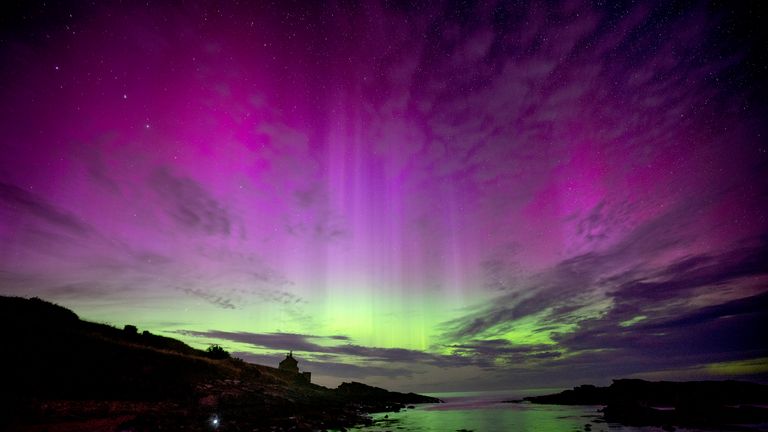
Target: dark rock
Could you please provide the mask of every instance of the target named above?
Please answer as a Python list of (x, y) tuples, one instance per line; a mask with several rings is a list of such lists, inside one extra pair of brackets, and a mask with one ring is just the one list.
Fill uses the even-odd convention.
[(768, 403), (768, 386), (754, 383), (734, 381), (668, 382), (651, 382), (634, 379), (615, 380), (610, 387), (599, 387), (584, 385), (556, 394), (524, 398), (531, 403), (571, 405), (605, 405), (602, 411), (605, 421), (637, 426), (657, 426), (671, 428), (682, 426), (718, 428), (736, 424), (755, 424), (768, 422), (768, 409), (761, 407)]
[(399, 404), (441, 403), (441, 399), (412, 393), (402, 393), (389, 391), (357, 382), (345, 382), (338, 386), (336, 390), (339, 393), (348, 397), (352, 397), (363, 402), (380, 402), (385, 401), (390, 403), (395, 402)]

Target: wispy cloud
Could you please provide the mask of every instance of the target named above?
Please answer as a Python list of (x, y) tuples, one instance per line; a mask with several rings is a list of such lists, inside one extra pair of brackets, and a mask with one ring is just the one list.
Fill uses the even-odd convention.
[(86, 223), (74, 215), (54, 205), (40, 196), (9, 183), (0, 182), (0, 201), (8, 211), (13, 213), (15, 218), (22, 220), (30, 216), (60, 231), (71, 235), (82, 236), (86, 236), (92, 233), (91, 227)]
[(164, 202), (167, 213), (180, 225), (188, 229), (212, 235), (230, 235), (231, 223), (228, 213), (218, 201), (197, 182), (189, 178), (176, 175), (166, 168), (159, 168), (150, 176), (150, 184)]
[(279, 304), (286, 306), (293, 306), (305, 304), (308, 302), (296, 294), (277, 289), (258, 289), (253, 291), (256, 296), (263, 301)]
[[(498, 298), (489, 308), (447, 324), (452, 330), (447, 340), (471, 340), (450, 345), (454, 352), (466, 356), (496, 360), (496, 366), (533, 362), (540, 367), (568, 368), (576, 366), (595, 374), (602, 369), (616, 375), (673, 368), (693, 364), (763, 357), (768, 353), (760, 337), (760, 331), (768, 322), (768, 294), (760, 287), (768, 278), (767, 240), (760, 238), (739, 248), (721, 253), (686, 256), (668, 264), (644, 269), (621, 259), (630, 246), (620, 244), (602, 254), (587, 254), (564, 261), (538, 280), (541, 284)], [(533, 337), (538, 331), (549, 335), (550, 342), (543, 345), (526, 345), (524, 339), (507, 340), (492, 337), (516, 330), (523, 322), (531, 325), (521, 337)], [(651, 258), (657, 249), (631, 245), (644, 251), (640, 256)], [(590, 294), (604, 301), (604, 307), (592, 309), (596, 300)]]
[(241, 332), (207, 331), (177, 330), (177, 333), (189, 336), (212, 338), (219, 339), (248, 344), (260, 347), (272, 349), (317, 352), (323, 352), (326, 348), (309, 340), (311, 339), (324, 339), (320, 337), (300, 334), (286, 333), (257, 333)]
[(443, 366), (460, 366), (464, 364), (457, 357), (437, 355), (422, 351), (398, 348), (367, 347), (349, 343), (350, 339), (346, 336), (342, 335), (321, 336), (290, 333), (266, 333), (230, 332), (213, 330), (207, 331), (177, 330), (176, 333), (187, 336), (200, 337), (229, 341), (251, 345), (256, 348), (287, 351), (291, 350), (317, 354), (330, 354), (359, 360), (401, 363), (422, 363)]
[(183, 287), (178, 289), (180, 291), (201, 299), (215, 306), (225, 309), (237, 309), (232, 299), (228, 298), (225, 296), (214, 292), (196, 288)]
[[(413, 375), (414, 371), (408, 368), (387, 366), (363, 365), (340, 361), (314, 361), (305, 359), (301, 359), (300, 366), (303, 370), (311, 371), (314, 376), (322, 375), (348, 379), (361, 379), (373, 377), (385, 377), (389, 378), (408, 377)], [(283, 355), (264, 355), (245, 352), (232, 352), (234, 356), (253, 363), (276, 366), (284, 357)]]

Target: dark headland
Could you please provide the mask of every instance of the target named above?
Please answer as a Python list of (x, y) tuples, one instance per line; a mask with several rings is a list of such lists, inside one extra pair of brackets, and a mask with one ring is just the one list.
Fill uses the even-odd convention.
[(0, 430), (64, 432), (73, 431), (134, 431), (183, 430), (190, 431), (319, 430), (344, 428), (369, 422), (368, 413), (399, 410), (410, 404), (441, 402), (437, 399), (411, 393), (397, 393), (359, 383), (344, 383), (334, 390), (310, 383), (301, 375), (232, 358), (221, 351), (208, 352), (195, 349), (175, 339), (138, 331), (132, 325), (121, 329), (102, 324), (83, 321), (71, 310), (42, 300), (0, 296), (0, 325), (3, 347), (2, 385), (0, 389)]
[(715, 430), (762, 430), (768, 420), (768, 386), (750, 382), (730, 381), (652, 382), (636, 379), (617, 379), (608, 387), (584, 385), (555, 394), (527, 397), (522, 400), (506, 402), (528, 402), (540, 404), (575, 405), (603, 405), (602, 412), (605, 421), (634, 426), (658, 426), (670, 431), (678, 427), (691, 427)]

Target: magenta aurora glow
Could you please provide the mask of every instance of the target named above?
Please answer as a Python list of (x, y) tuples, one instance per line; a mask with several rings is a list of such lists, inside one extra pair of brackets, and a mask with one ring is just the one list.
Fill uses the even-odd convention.
[(768, 379), (768, 351), (763, 336), (768, 323), (768, 171), (765, 15), (757, 2), (453, 2), (410, 5), (406, 2), (163, 2), (140, 4), (34, 1), (3, 7), (0, 46), (0, 294), (42, 298), (67, 306), (88, 320), (140, 327), (202, 348), (216, 342), (245, 360), (274, 365), (290, 349), (318, 383), (331, 385), (352, 379), (399, 390), (436, 390), (566, 386), (621, 377), (664, 379), (721, 378)]

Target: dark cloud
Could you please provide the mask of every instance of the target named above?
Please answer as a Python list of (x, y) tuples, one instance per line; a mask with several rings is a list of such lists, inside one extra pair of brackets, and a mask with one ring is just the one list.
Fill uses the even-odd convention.
[(338, 341), (349, 342), (349, 338), (343, 335), (319, 336), (289, 333), (262, 333), (211, 331), (204, 331), (180, 330), (176, 332), (188, 336), (212, 338), (253, 345), (254, 347), (287, 351), (292, 350), (316, 354), (319, 353), (346, 356), (373, 361), (416, 363), (432, 364), (438, 366), (460, 366), (466, 364), (455, 356), (436, 355), (421, 351), (398, 348), (390, 348), (368, 347), (347, 343), (329, 346), (321, 345), (312, 341)]
[(258, 289), (253, 291), (253, 294), (263, 301), (267, 302), (280, 304), (284, 306), (294, 306), (308, 303), (301, 297), (286, 291), (275, 289)]
[(107, 174), (107, 171), (99, 159), (94, 159), (87, 167), (87, 172), (91, 179), (114, 193), (120, 193), (120, 188), (116, 182)]
[(188, 331), (179, 331), (179, 333), (192, 336), (213, 338), (248, 344), (260, 347), (272, 349), (317, 352), (322, 352), (325, 348), (308, 340), (313, 337), (307, 335), (287, 333), (267, 333), (265, 334), (242, 332), (208, 331), (204, 332)]
[[(667, 268), (647, 269), (645, 264), (661, 254), (683, 248), (691, 241), (686, 227), (701, 208), (701, 201), (682, 202), (676, 207), (638, 226), (613, 245), (603, 250), (583, 253), (564, 260), (516, 287), (514, 291), (496, 298), (491, 307), (444, 324), (449, 338), (461, 340), (474, 337), (517, 320), (554, 309), (556, 314), (549, 313), (548, 321), (557, 322), (590, 303), (593, 295), (609, 295), (619, 300), (623, 298), (647, 301), (651, 296), (686, 299), (691, 291), (706, 285), (718, 284), (749, 275), (762, 273), (767, 267), (762, 246), (757, 250), (738, 249), (717, 257), (700, 256), (690, 257)], [(665, 274), (674, 274), (673, 278), (664, 278)]]
[(599, 258), (593, 254), (585, 254), (562, 262), (549, 272), (540, 276), (530, 285), (498, 298), (491, 307), (474, 314), (446, 323), (449, 335), (447, 339), (460, 340), (475, 337), (491, 330), (498, 326), (542, 312), (553, 306), (577, 308), (570, 303), (579, 301), (579, 295), (592, 289), (591, 285), (595, 280), (595, 263)]
[(81, 160), (84, 165), (85, 171), (93, 181), (112, 193), (119, 194), (121, 191), (117, 182), (110, 173), (109, 169), (105, 163), (102, 152), (98, 147), (109, 143), (116, 138), (111, 134), (107, 134), (93, 143), (80, 143), (75, 149), (76, 154)]
[(450, 345), (451, 348), (458, 350), (466, 350), (481, 355), (496, 355), (500, 353), (516, 354), (521, 353), (527, 353), (539, 350), (547, 350), (552, 347), (545, 345), (532, 346), (528, 345), (514, 345), (509, 340), (503, 339), (487, 339), (485, 340), (474, 340), (467, 343), (461, 344)]
[(454, 355), (465, 359), (465, 363), (472, 364), (488, 369), (508, 367), (510, 365), (521, 365), (533, 360), (558, 358), (562, 355), (555, 346), (542, 344), (534, 345), (521, 345), (515, 344), (505, 339), (488, 339), (486, 340), (474, 340), (460, 344), (448, 345)]
[(0, 203), (4, 205), (9, 211), (13, 213), (15, 218), (23, 219), (29, 215), (43, 221), (71, 235), (84, 236), (91, 234), (92, 230), (90, 226), (85, 223), (75, 216), (55, 206), (37, 195), (12, 184), (0, 182)]
[(167, 213), (178, 223), (186, 228), (212, 235), (230, 235), (231, 222), (227, 211), (199, 184), (191, 179), (174, 175), (166, 169), (162, 168), (155, 171), (150, 178), (150, 184), (164, 201)]
[(285, 226), (286, 232), (291, 235), (307, 237), (325, 241), (335, 241), (344, 237), (347, 233), (343, 225), (341, 218), (328, 210), (320, 209), (311, 213), (311, 216), (303, 219), (294, 217), (289, 218)]
[(187, 294), (200, 298), (213, 305), (221, 308), (228, 309), (236, 309), (236, 307), (233, 303), (231, 299), (225, 297), (217, 294), (199, 289), (191, 288), (179, 288), (179, 290)]
[(662, 370), (686, 369), (694, 365), (704, 366), (708, 364), (766, 357), (768, 353), (764, 343), (762, 331), (768, 324), (768, 292), (755, 296), (697, 310), (664, 320), (656, 320), (647, 324), (638, 324), (623, 328), (611, 320), (595, 320), (585, 323), (574, 333), (561, 335), (555, 338), (560, 346), (571, 353), (567, 356), (544, 364), (549, 367), (566, 368), (578, 367), (594, 375), (609, 374), (615, 376)]
[(66, 301), (101, 300), (115, 297), (117, 292), (125, 287), (118, 282), (113, 280), (95, 282), (76, 278), (70, 281), (62, 281), (58, 279), (52, 279), (42, 275), (12, 271), (6, 271), (0, 270), (0, 292), (10, 295), (37, 296), (52, 301)]
[[(190, 336), (214, 338), (253, 345), (259, 347), (271, 349), (303, 351), (310, 352), (327, 352), (327, 348), (310, 341), (310, 339), (326, 339), (323, 337), (289, 333), (264, 333), (232, 332), (218, 331), (214, 330), (205, 332), (186, 330), (179, 330), (178, 333)], [(339, 340), (347, 340), (346, 336), (333, 336), (328, 339)]]
[(592, 250), (600, 247), (610, 241), (613, 236), (629, 229), (628, 222), (632, 220), (634, 210), (636, 210), (637, 205), (627, 200), (621, 201), (614, 201), (603, 199), (597, 205), (587, 210), (585, 215), (574, 215), (574, 240), (569, 252), (574, 254), (581, 253), (585, 250)]
[[(254, 291), (261, 291), (264, 285), (271, 285), (281, 287), (285, 287), (294, 284), (291, 280), (287, 279), (284, 275), (265, 263), (261, 256), (253, 252), (234, 249), (225, 247), (206, 245), (201, 245), (196, 249), (200, 255), (208, 259), (238, 268), (238, 272), (246, 274), (250, 277), (249, 286), (256, 285)], [(262, 291), (268, 292), (269, 288)]]
[(291, 285), (292, 283), (284, 277), (275, 271), (269, 268), (265, 268), (260, 271), (256, 271), (251, 273), (255, 280), (259, 283), (265, 283), (277, 285)]
[[(621, 325), (633, 316), (636, 312), (626, 313), (626, 309), (610, 312), (603, 318), (582, 321), (577, 331), (560, 335), (555, 337), (562, 346), (572, 351), (602, 349), (615, 349), (633, 351), (649, 349), (648, 355), (659, 355), (665, 350), (684, 355), (693, 353), (716, 354), (724, 350), (729, 351), (736, 349), (744, 351), (763, 350), (767, 351), (759, 338), (760, 331), (768, 321), (768, 292), (719, 304), (696, 308), (681, 306), (659, 311), (656, 316), (651, 311), (643, 311), (649, 315), (634, 325)], [(699, 351), (693, 350), (691, 346), (696, 346)]]
[[(688, 255), (665, 265), (645, 266), (659, 254), (685, 244), (685, 231), (677, 232), (673, 229), (687, 212), (676, 209), (641, 226), (616, 245), (601, 252), (586, 253), (563, 261), (550, 270), (539, 275), (523, 290), (501, 296), (490, 307), (446, 324), (449, 332), (446, 340), (468, 341), (449, 345), (457, 355), (474, 358), (475, 365), (497, 369), (500, 365), (534, 363), (544, 371), (578, 367), (579, 373), (598, 377), (607, 373), (617, 376), (713, 363), (765, 357), (768, 353), (760, 330), (768, 325), (768, 292), (759, 293), (759, 281), (768, 279), (768, 240), (764, 237), (739, 242), (739, 246), (725, 252)], [(556, 345), (516, 346), (494, 336), (510, 331), (525, 317), (534, 321), (533, 333), (547, 332)], [(593, 305), (596, 297), (611, 301), (603, 312), (595, 316), (582, 313), (583, 309)], [(739, 295), (741, 285), (750, 286), (754, 295), (741, 299)]]
[(644, 279), (635, 279), (616, 288), (611, 294), (620, 303), (642, 301), (646, 304), (691, 297), (694, 291), (704, 287), (718, 286), (743, 277), (764, 274), (768, 274), (768, 241), (754, 248), (742, 248), (724, 253), (717, 256), (699, 255), (687, 257), (666, 267)]
[[(335, 340), (348, 342), (349, 338), (345, 336), (317, 336), (287, 333), (269, 333), (265, 334), (238, 332), (178, 330), (176, 333), (188, 336), (209, 338), (233, 342), (249, 344), (259, 349), (302, 352), (302, 356), (306, 358), (302, 363), (310, 365), (317, 371), (327, 371), (328, 375), (349, 377), (356, 376), (403, 376), (411, 373), (394, 365), (420, 365), (444, 368), (474, 366), (486, 369), (503, 369), (515, 365), (521, 365), (532, 361), (543, 361), (557, 358), (562, 355), (552, 345), (516, 345), (506, 340), (474, 340), (464, 344), (456, 344), (443, 347), (449, 350), (450, 354), (436, 354), (424, 351), (396, 348), (367, 347), (348, 343), (326, 346), (313, 342)], [(276, 364), (283, 358), (279, 355), (249, 354), (249, 357), (256, 359), (263, 364)], [(387, 363), (393, 365), (385, 368), (368, 366), (368, 362), (379, 363)], [(341, 363), (337, 359), (346, 359), (355, 364)]]
[[(705, 32), (710, 22), (679, 16), (665, 16), (663, 29), (643, 31), (647, 18), (667, 13), (663, 7), (638, 6), (620, 9), (622, 14), (600, 8), (574, 8), (565, 5), (546, 7), (534, 6), (500, 6), (493, 11), (482, 7), (463, 16), (473, 18), (462, 23), (451, 19), (413, 20), (424, 27), (413, 35), (430, 34), (424, 50), (411, 49), (424, 43), (408, 40), (396, 57), (389, 75), (406, 76), (398, 80), (384, 73), (382, 77), (403, 85), (403, 93), (393, 92), (392, 104), (424, 122), (431, 139), (425, 151), (415, 152), (403, 148), (410, 140), (389, 150), (417, 156), (414, 164), (426, 166), (439, 178), (485, 191), (487, 186), (511, 183), (516, 187), (502, 188), (504, 196), (482, 193), (490, 206), (526, 198), (550, 175), (550, 169), (558, 163), (542, 155), (567, 153), (567, 146), (579, 136), (608, 145), (637, 157), (634, 163), (643, 164), (648, 158), (648, 148), (661, 148), (660, 142), (676, 143), (672, 137), (689, 127), (688, 121), (672, 114), (690, 107), (693, 100), (704, 101), (710, 92), (690, 90), (690, 86), (673, 85), (682, 75), (702, 87), (717, 68), (703, 69), (693, 59), (699, 57), (706, 39), (694, 37)], [(583, 224), (582, 235), (596, 242), (608, 233), (596, 225)], [(393, 123), (385, 111), (380, 116), (389, 122), (379, 129), (387, 131)], [(591, 127), (575, 128), (570, 125), (586, 123)], [(392, 108), (389, 104), (382, 104), (382, 111)], [(627, 108), (635, 114), (628, 117)]]
[(702, 324), (724, 318), (731, 318), (739, 316), (757, 316), (762, 314), (764, 317), (768, 315), (768, 293), (764, 293), (758, 295), (734, 300), (723, 304), (714, 305), (698, 309), (681, 317), (669, 319), (665, 321), (658, 323), (643, 324), (636, 326), (636, 329), (645, 330), (665, 330), (688, 327)]
[(384, 377), (391, 378), (404, 377), (411, 377), (415, 372), (411, 369), (400, 367), (386, 366), (360, 365), (341, 362), (331, 362), (325, 361), (321, 362), (309, 361), (302, 361), (302, 369), (309, 370), (314, 374), (331, 376), (343, 378), (361, 379), (371, 377)]
[(325, 199), (322, 195), (322, 191), (315, 184), (314, 186), (303, 189), (296, 190), (294, 193), (294, 197), (296, 202), (300, 207), (304, 208), (308, 208), (314, 205), (321, 200)]
[(88, 282), (76, 282), (57, 286), (44, 290), (41, 295), (45, 298), (52, 299), (80, 300), (85, 299), (97, 299), (110, 297), (114, 296), (113, 286), (106, 284), (101, 285)]
[[(727, 290), (728, 284), (756, 278), (765, 278), (768, 273), (764, 243), (751, 248), (742, 248), (716, 256), (706, 255), (688, 257), (675, 262), (643, 279), (634, 280), (621, 285), (610, 293), (615, 305), (603, 317), (579, 321), (576, 331), (552, 335), (559, 347), (569, 353), (568, 357), (550, 362), (551, 366), (570, 367), (577, 363), (593, 371), (601, 368), (614, 374), (683, 368), (693, 365), (765, 357), (768, 353), (763, 340), (762, 329), (768, 325), (768, 292), (712, 304), (697, 306), (696, 295), (705, 291), (712, 293), (713, 288), (723, 290), (726, 297), (734, 295)], [(634, 317), (642, 317), (636, 323), (630, 322)], [(558, 316), (551, 316), (552, 321), (557, 321)]]
[[(768, 273), (766, 241), (762, 238), (730, 251), (686, 256), (663, 266), (649, 266), (644, 263), (667, 251), (678, 251), (689, 242), (685, 221), (700, 208), (696, 203), (682, 203), (631, 231), (622, 240), (600, 251), (581, 254), (563, 261), (532, 279), (530, 284), (501, 296), (489, 307), (447, 324), (452, 342), (442, 345), (451, 354), (440, 354), (408, 349), (368, 347), (352, 344), (346, 336), (323, 337), (289, 333), (203, 332), (183, 331), (184, 335), (210, 338), (249, 344), (259, 349), (294, 350), (321, 357), (308, 361), (314, 369), (336, 376), (364, 376), (385, 373), (335, 361), (336, 357), (353, 359), (357, 362), (382, 362), (449, 367), (476, 366), (487, 370), (508, 371), (515, 365), (533, 365), (555, 377), (576, 373), (598, 377), (608, 373), (618, 376), (641, 372), (767, 356), (758, 331), (766, 325), (766, 294), (732, 301), (734, 293), (726, 288), (747, 278), (762, 277)], [(556, 344), (515, 344), (502, 337), (522, 318), (534, 318), (532, 333), (548, 333)], [(582, 309), (594, 303), (596, 295), (612, 301), (606, 312), (595, 318), (582, 314)], [(301, 300), (278, 290), (264, 295), (265, 300), (292, 305)], [(694, 299), (703, 290), (711, 294), (704, 306), (698, 306)], [(711, 293), (714, 287), (723, 287), (723, 300), (719, 305)], [(563, 331), (563, 324), (572, 326)]]
[[(394, 378), (413, 375), (413, 371), (405, 368), (376, 366), (370, 365), (361, 365), (344, 362), (334, 361), (314, 361), (301, 358), (299, 366), (302, 370), (309, 371), (316, 376), (320, 375), (337, 377), (347, 379), (362, 379), (372, 377), (381, 377)], [(256, 354), (245, 352), (233, 352), (234, 356), (249, 362), (260, 364), (277, 366), (284, 356), (279, 354), (273, 355)]]
[(331, 348), (331, 353), (367, 358), (372, 360), (383, 361), (416, 363), (445, 364), (444, 360), (441, 356), (435, 355), (421, 351), (399, 348), (389, 348), (367, 347), (350, 344), (346, 344)]

